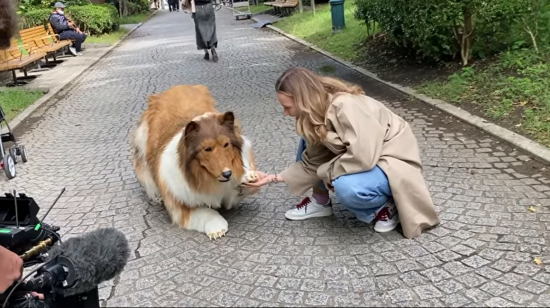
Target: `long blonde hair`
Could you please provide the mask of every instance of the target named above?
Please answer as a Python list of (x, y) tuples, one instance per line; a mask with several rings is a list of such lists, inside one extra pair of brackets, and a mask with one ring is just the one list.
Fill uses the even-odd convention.
[(327, 111), (331, 103), (329, 99), (329, 94), (345, 93), (356, 94), (364, 94), (364, 92), (359, 86), (347, 83), (339, 79), (325, 76), (320, 76), (307, 69), (300, 67), (293, 67), (283, 72), (276, 82), (276, 92), (292, 97), (296, 106), (300, 113), (296, 121), (296, 133), (301, 136), (310, 144), (318, 144), (326, 139), (327, 131), (325, 124), (325, 119)]

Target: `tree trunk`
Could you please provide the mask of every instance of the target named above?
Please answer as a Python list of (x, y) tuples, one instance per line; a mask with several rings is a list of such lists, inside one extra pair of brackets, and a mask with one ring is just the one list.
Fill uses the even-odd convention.
[(464, 21), (462, 34), (461, 47), (461, 51), (462, 65), (464, 66), (468, 65), (468, 63), (471, 57), (471, 51), (473, 43), (473, 29), (472, 14), (470, 8), (464, 6), (463, 11), (463, 15)]

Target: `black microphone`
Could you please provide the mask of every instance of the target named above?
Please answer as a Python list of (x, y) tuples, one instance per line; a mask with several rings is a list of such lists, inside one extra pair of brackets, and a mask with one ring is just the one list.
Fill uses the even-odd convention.
[(103, 282), (112, 279), (122, 271), (126, 265), (130, 254), (129, 244), (123, 233), (113, 228), (102, 228), (90, 232), (78, 237), (73, 237), (49, 250), (49, 255), (45, 262), (45, 266), (38, 271), (34, 278), (27, 281), (25, 285), (28, 290), (37, 291), (50, 286), (54, 292), (65, 297), (87, 292), (93, 289)]
[(17, 17), (14, 5), (16, 1), (12, 0), (0, 0), (0, 48), (4, 49), (9, 47), (11, 38), (14, 36), (18, 29), (17, 22)]

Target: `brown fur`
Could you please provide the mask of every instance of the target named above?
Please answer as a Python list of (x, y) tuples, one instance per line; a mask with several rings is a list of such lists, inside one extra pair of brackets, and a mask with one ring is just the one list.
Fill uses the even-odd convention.
[[(148, 105), (138, 122), (138, 128), (144, 124), (147, 129), (147, 141), (145, 145), (145, 161), (139, 159), (139, 147), (134, 134), (133, 143), (135, 149), (133, 157), (134, 170), (140, 179), (143, 174), (150, 171), (159, 193), (173, 221), (182, 227), (187, 228), (190, 216), (199, 204), (187, 204), (178, 199), (168, 187), (159, 172), (161, 156), (168, 145), (175, 135), (183, 131), (182, 137), (179, 141), (178, 148), (179, 167), (191, 191), (202, 194), (221, 194), (225, 186), (219, 182), (226, 179), (221, 175), (225, 171), (231, 170), (231, 184), (241, 184), (236, 182), (243, 178), (246, 171), (241, 158), (241, 152), (243, 145), (243, 140), (237, 123), (232, 112), (218, 113), (214, 107), (214, 101), (206, 87), (199, 85), (178, 85), (158, 94), (150, 95)], [(251, 152), (242, 154), (248, 156), (251, 170), (255, 171), (254, 160)], [(250, 192), (256, 193), (257, 189)], [(140, 180), (141, 185), (145, 184)]]

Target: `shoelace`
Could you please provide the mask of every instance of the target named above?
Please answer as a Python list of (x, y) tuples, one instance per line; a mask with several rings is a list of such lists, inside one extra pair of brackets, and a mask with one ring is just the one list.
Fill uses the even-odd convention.
[(384, 207), (384, 208), (380, 210), (376, 216), (375, 220), (380, 221), (387, 221), (389, 216), (389, 211), (387, 207)]
[(306, 207), (307, 209), (307, 205), (312, 202), (311, 201), (309, 197), (305, 197), (301, 202), (296, 205), (297, 210), (298, 209), (302, 209), (300, 208)]

